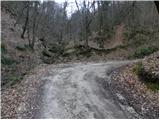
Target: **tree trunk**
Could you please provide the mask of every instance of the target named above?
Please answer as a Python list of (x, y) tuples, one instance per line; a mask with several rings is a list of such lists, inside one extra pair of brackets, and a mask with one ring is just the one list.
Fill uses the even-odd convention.
[(22, 7), (22, 10), (15, 23), (14, 26), (15, 27), (18, 23), (22, 16), (25, 9), (26, 8), (28, 7), (26, 5), (23, 9)]
[(29, 3), (28, 1), (27, 8), (27, 12), (26, 17), (25, 24), (23, 28), (23, 31), (21, 35), (21, 38), (24, 38), (24, 35), (26, 31), (27, 26), (29, 19)]
[(154, 3), (156, 6), (157, 11), (159, 14), (159, 1), (154, 1)]
[(37, 12), (37, 7), (38, 5), (36, 1), (35, 6), (35, 12), (33, 22), (33, 34), (32, 39), (31, 48), (34, 49), (35, 39), (35, 28), (36, 24)]

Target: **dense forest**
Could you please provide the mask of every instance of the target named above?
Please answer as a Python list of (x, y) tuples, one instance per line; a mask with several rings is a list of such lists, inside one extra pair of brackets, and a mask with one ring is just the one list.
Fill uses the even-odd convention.
[[(97, 47), (101, 49), (105, 47), (105, 43), (109, 43), (111, 39), (115, 34), (117, 25), (125, 26), (126, 31), (125, 29), (124, 33), (127, 44), (134, 44), (136, 41), (137, 32), (139, 32), (142, 40), (138, 41), (143, 43), (143, 39), (147, 39), (145, 34), (151, 34), (152, 32), (156, 33), (158, 30), (158, 16), (157, 18), (158, 13), (155, 5), (153, 1), (148, 2), (134, 1), (130, 2), (126, 1), (123, 2), (119, 1), (77, 1), (71, 4), (75, 4), (77, 8), (75, 11), (71, 11), (71, 13), (67, 13), (67, 9), (72, 9), (69, 2), (66, 2), (59, 4), (54, 1), (42, 1), (44, 2), (36, 1), (37, 2), (31, 1), (24, 1), (26, 2), (19, 1), (16, 2), (2, 2), (2, 8), (3, 6), (9, 10), (16, 19), (15, 26), (20, 23), (23, 27), (23, 30), (21, 34), (21, 38), (27, 37), (28, 41), (28, 45), (33, 49), (37, 40), (40, 40), (45, 48), (58, 47), (58, 49), (63, 51), (64, 48), (69, 45), (72, 46), (77, 46), (81, 45), (87, 47), (91, 47), (91, 42), (89, 41), (94, 41)], [(150, 36), (153, 40), (157, 38)]]

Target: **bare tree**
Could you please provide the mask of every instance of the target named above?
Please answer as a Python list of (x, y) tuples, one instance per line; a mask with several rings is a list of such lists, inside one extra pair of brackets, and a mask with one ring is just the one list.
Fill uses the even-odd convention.
[(85, 26), (84, 27), (85, 33), (84, 34), (85, 42), (85, 46), (88, 47), (88, 39), (90, 31), (90, 25), (93, 19), (93, 16), (91, 16), (90, 10), (92, 6), (94, 8), (95, 1), (94, 0), (91, 4), (88, 0), (88, 3), (85, 2), (87, 1), (83, 1), (83, 5), (81, 9), (81, 11), (78, 4), (76, 0), (75, 1), (75, 2), (79, 12), (82, 16), (82, 21), (81, 25)]
[(20, 19), (21, 19), (25, 9), (29, 6), (27, 4), (29, 3), (25, 4), (27, 3), (25, 1), (24, 6), (20, 12), (20, 14), (18, 16), (16, 21), (14, 25), (15, 26), (19, 23)]
[(32, 32), (33, 36), (32, 34), (33, 38), (32, 36), (31, 48), (34, 49), (35, 39), (35, 28), (37, 20), (37, 12), (38, 2), (36, 0), (34, 8), (34, 12), (33, 25), (33, 34)]

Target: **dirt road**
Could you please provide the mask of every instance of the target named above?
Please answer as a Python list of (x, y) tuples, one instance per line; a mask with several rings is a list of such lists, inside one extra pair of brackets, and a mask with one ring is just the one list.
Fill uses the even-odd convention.
[[(138, 115), (131, 106), (125, 106), (121, 105), (118, 101), (113, 95), (109, 85), (111, 81), (109, 74), (111, 70), (123, 64), (125, 64), (128, 62), (108, 62), (106, 63), (89, 63), (85, 64), (83, 63), (71, 64), (51, 65), (49, 72), (46, 76), (41, 79), (46, 81), (41, 94), (41, 99), (40, 108), (38, 112), (36, 112), (35, 118), (137, 118)], [(116, 95), (120, 99), (126, 99), (119, 94)]]

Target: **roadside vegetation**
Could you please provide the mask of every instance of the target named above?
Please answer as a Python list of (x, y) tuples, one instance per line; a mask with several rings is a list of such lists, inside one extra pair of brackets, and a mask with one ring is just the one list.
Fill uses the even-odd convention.
[(140, 80), (146, 84), (148, 88), (151, 88), (149, 89), (156, 91), (154, 90), (159, 90), (159, 76), (156, 75), (151, 73), (152, 72), (149, 72), (145, 71), (144, 64), (143, 66), (142, 62), (139, 62), (134, 66), (133, 71), (139, 78)]
[(151, 47), (144, 47), (136, 49), (135, 54), (134, 52), (133, 58), (144, 58), (144, 57), (149, 55), (159, 50), (159, 48), (154, 46), (149, 46)]

